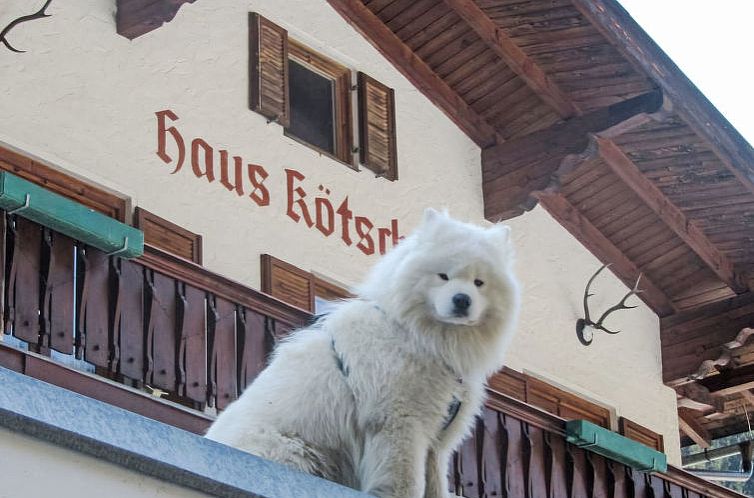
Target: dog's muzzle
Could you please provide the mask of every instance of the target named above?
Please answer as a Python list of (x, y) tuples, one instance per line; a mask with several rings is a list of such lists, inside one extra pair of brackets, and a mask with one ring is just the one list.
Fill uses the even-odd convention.
[(454, 307), (453, 312), (456, 317), (463, 317), (468, 316), (468, 312), (471, 305), (471, 300), (470, 296), (464, 293), (458, 293), (453, 296), (452, 300)]

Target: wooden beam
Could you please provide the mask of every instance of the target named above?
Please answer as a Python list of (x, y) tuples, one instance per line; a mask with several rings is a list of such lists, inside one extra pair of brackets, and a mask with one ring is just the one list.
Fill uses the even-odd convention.
[(396, 35), (360, 0), (328, 0), (329, 4), (350, 24), (359, 32), (418, 89), (437, 106), (473, 140), (482, 148), (488, 147), (504, 140), (489, 123), (478, 114), (420, 58)]
[(590, 145), (589, 134), (598, 132), (613, 135), (619, 130), (625, 132), (632, 126), (639, 126), (657, 113), (662, 112), (663, 98), (660, 92), (653, 91), (557, 124), (552, 127), (482, 150), (483, 189), (486, 219), (496, 221), (505, 213), (508, 217), (517, 215), (537, 205), (532, 192), (550, 187), (556, 179), (552, 177), (560, 167), (565, 156), (583, 153)]
[(529, 86), (540, 98), (554, 109), (563, 119), (582, 114), (580, 109), (572, 102), (570, 98), (546, 73), (536, 62), (532, 59), (491, 19), (481, 10), (473, 0), (444, 0), (445, 4), (464, 20), (480, 37), (508, 66), (515, 73), (526, 82)]
[(727, 370), (719, 374), (699, 381), (699, 383), (706, 387), (711, 393), (720, 396), (725, 396), (740, 393), (754, 388), (754, 365), (748, 365), (743, 367)]
[(681, 209), (674, 205), (654, 183), (643, 175), (641, 171), (625, 153), (610, 139), (594, 136), (600, 155), (608, 167), (631, 189), (636, 193), (649, 208), (657, 214), (659, 218), (681, 238), (723, 282), (735, 292), (739, 294), (747, 291), (747, 280), (743, 274), (735, 269), (733, 264), (707, 237), (701, 229), (687, 219)]
[(709, 432), (696, 420), (696, 416), (693, 411), (683, 408), (678, 408), (679, 426), (680, 430), (689, 437), (697, 444), (704, 449), (709, 448), (711, 445), (712, 438)]
[(629, 62), (659, 85), (663, 92), (674, 105), (674, 109), (683, 120), (701, 137), (706, 141), (724, 164), (750, 192), (754, 193), (754, 149), (683, 73), (676, 65), (619, 4), (616, 0), (572, 0), (573, 4), (581, 13)]
[(724, 398), (711, 394), (707, 388), (695, 382), (685, 384), (674, 388), (679, 396), (678, 403), (678, 408), (686, 408), (699, 411), (712, 411), (721, 413), (724, 412)]
[(751, 408), (754, 408), (754, 393), (750, 390), (745, 390), (740, 393), (745, 402), (749, 404)]
[(196, 0), (178, 0), (145, 2), (141, 0), (116, 0), (116, 29), (117, 33), (129, 39), (133, 39), (161, 27), (165, 23), (172, 21), (183, 4), (192, 3)]
[[(632, 287), (641, 271), (630, 259), (595, 227), (561, 194), (549, 192), (540, 192), (535, 194), (541, 205), (563, 226), (600, 260), (604, 263), (612, 263), (611, 269), (628, 287)], [(638, 295), (643, 300), (661, 317), (672, 313), (676, 310), (668, 296), (645, 275), (642, 279), (641, 287), (644, 292)]]

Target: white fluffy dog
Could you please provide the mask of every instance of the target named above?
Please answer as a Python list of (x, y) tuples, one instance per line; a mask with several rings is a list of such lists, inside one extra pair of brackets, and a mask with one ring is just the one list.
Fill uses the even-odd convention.
[(485, 379), (500, 367), (514, 330), (520, 297), (512, 271), (512, 252), (508, 227), (499, 224), (487, 229), (463, 223), (430, 209), (425, 212), (423, 223), (375, 266), (356, 298), (339, 304), (335, 310), (312, 326), (294, 333), (278, 346), (269, 365), (235, 402), (229, 406), (210, 428), (207, 437), (383, 498), (438, 498), (448, 496), (447, 472), (450, 455), (469, 431), (483, 402)]

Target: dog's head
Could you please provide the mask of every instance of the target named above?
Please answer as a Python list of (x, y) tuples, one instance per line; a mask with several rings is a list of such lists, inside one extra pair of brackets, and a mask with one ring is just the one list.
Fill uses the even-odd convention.
[(408, 322), (433, 322), (458, 327), (483, 325), (499, 320), (501, 315), (512, 311), (509, 305), (515, 297), (516, 289), (511, 275), (512, 255), (509, 227), (500, 225), (484, 228), (454, 220), (444, 213), (428, 208), (422, 222), (412, 234), (403, 241), (376, 266), (364, 288), (378, 296), (377, 300), (389, 307)]

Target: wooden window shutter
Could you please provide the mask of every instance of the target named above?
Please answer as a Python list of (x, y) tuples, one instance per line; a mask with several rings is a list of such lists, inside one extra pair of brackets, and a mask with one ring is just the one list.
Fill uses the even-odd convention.
[(256, 13), (251, 12), (249, 16), (250, 62), (250, 108), (268, 118), (276, 121), (285, 127), (289, 125), (290, 109), (288, 79), (288, 42), (287, 31)]
[(267, 254), (263, 254), (261, 258), (262, 272), (262, 292), (266, 293), (289, 304), (311, 312), (314, 310), (315, 280), (312, 274)]
[(134, 215), (135, 226), (144, 232), (145, 243), (201, 265), (202, 261), (202, 236), (192, 232), (152, 213), (142, 208), (136, 207)]
[(396, 180), (398, 176), (397, 172), (395, 106), (394, 90), (363, 73), (359, 72), (358, 77), (360, 160), (363, 165), (377, 174), (391, 180)]
[(619, 417), (619, 425), (620, 433), (624, 436), (641, 443), (660, 452), (664, 452), (664, 440), (663, 436), (624, 417)]
[(610, 413), (608, 409), (583, 399), (576, 395), (562, 390), (530, 376), (526, 376), (526, 403), (536, 406), (567, 420), (583, 419), (609, 429), (610, 425)]

